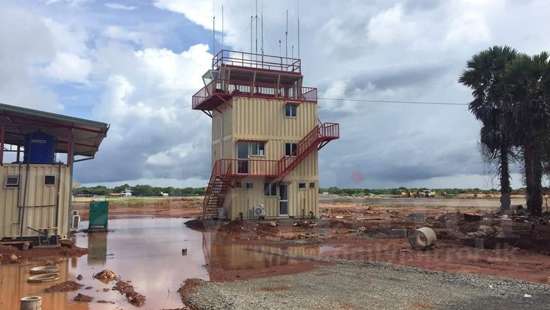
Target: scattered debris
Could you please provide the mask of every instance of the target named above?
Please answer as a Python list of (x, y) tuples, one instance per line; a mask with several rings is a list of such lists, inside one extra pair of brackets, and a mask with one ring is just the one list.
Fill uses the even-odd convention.
[(417, 229), (410, 234), (408, 239), (410, 244), (413, 249), (418, 250), (424, 250), (429, 249), (433, 247), (437, 239), (436, 234), (432, 228), (426, 227), (421, 228)]
[(32, 283), (38, 283), (51, 282), (59, 280), (59, 274), (55, 273), (50, 273), (52, 274), (45, 274), (33, 275), (27, 278), (27, 282)]
[(59, 269), (54, 265), (45, 265), (47, 266), (42, 266), (32, 267), (29, 271), (30, 274), (33, 275), (44, 274), (59, 273)]
[(185, 224), (188, 228), (200, 231), (203, 231), (205, 228), (204, 224), (202, 220), (201, 220), (196, 219), (185, 222)]
[(88, 303), (92, 301), (93, 299), (93, 297), (86, 295), (78, 293), (74, 298), (73, 300), (79, 302), (86, 302)]
[(112, 289), (118, 291), (123, 295), (125, 295), (129, 303), (130, 303), (135, 306), (140, 307), (144, 305), (146, 297), (136, 292), (133, 286), (127, 282), (119, 280)]
[(111, 301), (103, 300), (100, 300), (96, 301), (97, 303), (104, 304), (115, 304), (115, 302)]
[(526, 298), (530, 298), (533, 296), (529, 294), (524, 294), (523, 297)]
[(15, 254), (11, 254), (10, 257), (10, 262), (13, 263), (17, 263), (19, 261), (19, 257), (16, 255)]
[(183, 248), (185, 249), (182, 249), (182, 256), (186, 256), (187, 254), (187, 250), (188, 252), (187, 248)]
[(76, 278), (79, 282), (80, 281), (84, 278), (83, 277), (80, 273), (79, 276), (78, 274)]
[(94, 275), (94, 278), (99, 280), (105, 283), (109, 283), (110, 282), (118, 279), (118, 278), (117, 274), (110, 270), (106, 269)]
[(49, 293), (56, 292), (66, 292), (75, 291), (83, 287), (84, 286), (80, 284), (73, 281), (66, 281), (52, 286), (45, 289), (45, 292)]

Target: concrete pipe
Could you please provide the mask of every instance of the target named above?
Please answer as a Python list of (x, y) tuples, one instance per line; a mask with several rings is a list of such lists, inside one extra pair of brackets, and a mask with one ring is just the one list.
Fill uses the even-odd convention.
[(39, 296), (28, 296), (20, 299), (20, 310), (41, 310), (42, 308), (42, 298)]
[(424, 227), (417, 229), (412, 233), (411, 233), (408, 238), (412, 248), (419, 250), (424, 250), (432, 247), (437, 239), (436, 234), (433, 229), (427, 227)]

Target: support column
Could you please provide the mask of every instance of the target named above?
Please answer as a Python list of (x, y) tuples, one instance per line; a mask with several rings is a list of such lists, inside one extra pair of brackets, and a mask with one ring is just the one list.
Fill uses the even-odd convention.
[(4, 166), (3, 165), (4, 151), (5, 131), (5, 127), (2, 125), (0, 128), (0, 165)]
[(68, 166), (72, 169), (73, 164), (74, 160), (74, 145), (72, 128), (69, 132), (69, 137), (67, 147), (67, 166)]

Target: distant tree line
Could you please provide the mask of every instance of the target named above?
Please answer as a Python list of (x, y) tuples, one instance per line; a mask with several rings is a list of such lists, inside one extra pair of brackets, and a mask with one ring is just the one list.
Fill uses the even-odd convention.
[(544, 174), (550, 175), (550, 55), (545, 52), (532, 56), (520, 53), (509, 47), (495, 46), (476, 54), (467, 62), (466, 69), (458, 80), (472, 89), (473, 100), (469, 105), (469, 109), (481, 123), (480, 140), (484, 157), (490, 162), (495, 162), (500, 179), (501, 207), (504, 211), (510, 207), (510, 195), (512, 190), (510, 183), (510, 166), (512, 162), (517, 162), (523, 167), (524, 181), (526, 187), (527, 209), (531, 215), (538, 216), (542, 215), (543, 191), (542, 181)]
[(204, 187), (199, 187), (195, 188), (191, 187), (180, 188), (172, 187), (156, 187), (148, 185), (139, 185), (131, 186), (127, 184), (113, 187), (100, 186), (86, 187), (80, 187), (73, 190), (73, 195), (86, 196), (106, 196), (114, 194), (122, 193), (129, 189), (133, 196), (142, 197), (148, 197), (161, 196), (163, 192), (169, 196), (199, 196), (204, 194)]
[[(200, 196), (204, 194), (205, 187), (188, 187), (184, 188), (166, 187), (155, 187), (148, 185), (140, 185), (132, 186), (126, 184), (112, 187), (101, 186), (85, 187), (80, 187), (73, 190), (73, 194), (83, 196), (107, 196), (113, 194), (123, 193), (126, 189), (130, 189), (133, 196), (142, 197), (150, 197), (161, 196), (163, 192), (173, 197), (192, 196)], [(328, 187), (319, 189), (319, 193), (327, 193), (336, 195), (349, 196), (386, 195), (400, 195), (403, 193), (413, 193), (431, 190), (435, 192), (439, 196), (447, 196), (451, 197), (460, 194), (487, 194), (498, 193), (498, 189), (461, 188), (443, 188), (431, 189), (423, 187), (417, 188), (397, 187), (399, 188), (385, 188), (381, 189)], [(525, 189), (521, 188), (510, 191), (514, 194), (525, 194)], [(547, 191), (550, 189), (544, 189)]]
[[(355, 196), (378, 195), (400, 195), (404, 193), (415, 193), (430, 190), (434, 191), (438, 195), (454, 196), (460, 194), (464, 194), (468, 193), (473, 194), (483, 194), (498, 193), (497, 189), (462, 188), (445, 188), (431, 189), (423, 187), (419, 188), (410, 188), (404, 187), (379, 189), (357, 188), (349, 188), (329, 187), (327, 188), (320, 188), (320, 193), (327, 193), (336, 195)], [(518, 189), (514, 193), (522, 193), (522, 189)]]

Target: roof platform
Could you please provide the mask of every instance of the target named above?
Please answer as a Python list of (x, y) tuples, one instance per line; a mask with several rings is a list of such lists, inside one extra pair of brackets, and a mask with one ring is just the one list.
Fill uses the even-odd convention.
[(212, 68), (203, 77), (205, 86), (193, 96), (192, 109), (201, 110), (210, 115), (208, 111), (214, 110), (233, 96), (242, 96), (290, 100), (299, 102), (304, 101), (317, 102), (317, 88), (302, 87), (301, 59), (291, 58), (226, 50), (222, 50), (213, 57)]
[(274, 72), (285, 73), (291, 75), (301, 75), (301, 59), (278, 56), (259, 54), (237, 51), (228, 50), (222, 49), (213, 57), (212, 64), (212, 69), (217, 70), (224, 66), (228, 67), (253, 69), (257, 71)]
[(74, 156), (94, 157), (101, 143), (106, 136), (109, 128), (108, 124), (101, 122), (52, 113), (15, 106), (0, 103), (0, 143), (2, 147), (0, 150), (0, 160), (6, 144), (24, 148), (26, 135), (32, 133), (39, 131), (56, 138), (56, 142), (55, 149), (56, 153), (64, 153), (68, 154), (71, 162)]

